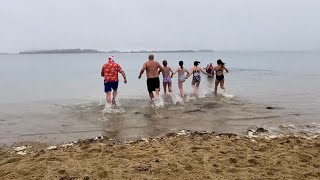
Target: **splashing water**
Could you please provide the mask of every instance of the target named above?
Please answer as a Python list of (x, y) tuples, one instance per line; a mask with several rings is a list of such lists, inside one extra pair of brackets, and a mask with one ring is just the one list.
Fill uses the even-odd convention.
[(115, 99), (116, 103), (111, 105), (107, 104), (106, 104), (104, 109), (102, 111), (103, 113), (118, 114), (122, 114), (126, 112), (125, 110), (117, 99), (116, 100)]
[(153, 102), (152, 104), (152, 108), (159, 109), (160, 108), (164, 108), (164, 102), (162, 98), (161, 97), (157, 97)]

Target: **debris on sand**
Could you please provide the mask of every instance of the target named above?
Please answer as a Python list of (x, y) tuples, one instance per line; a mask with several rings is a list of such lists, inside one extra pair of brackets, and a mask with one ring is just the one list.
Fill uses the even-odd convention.
[(52, 146), (49, 147), (45, 149), (47, 150), (57, 150), (58, 149), (57, 146), (54, 145)]

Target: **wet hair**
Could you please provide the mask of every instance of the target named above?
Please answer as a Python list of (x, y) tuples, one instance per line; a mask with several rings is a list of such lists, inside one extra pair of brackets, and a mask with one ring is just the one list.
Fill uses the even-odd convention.
[(163, 66), (167, 67), (165, 66), (167, 66), (167, 61), (165, 60), (163, 60)]
[(154, 55), (152, 54), (150, 54), (148, 58), (150, 60), (154, 60)]
[(183, 68), (183, 61), (179, 61), (179, 65), (181, 68), (182, 70)]
[(201, 63), (199, 61), (194, 61), (194, 66), (197, 66)]
[(223, 63), (221, 59), (218, 59), (217, 62), (218, 65), (224, 66), (225, 65), (224, 61)]

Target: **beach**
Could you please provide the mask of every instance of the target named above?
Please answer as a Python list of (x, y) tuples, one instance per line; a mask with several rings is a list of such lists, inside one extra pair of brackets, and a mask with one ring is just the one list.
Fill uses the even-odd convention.
[(319, 136), (307, 137), (288, 136), (276, 137), (255, 137), (239, 136), (231, 134), (200, 133), (196, 132), (182, 133), (170, 133), (162, 137), (145, 139), (128, 142), (121, 142), (106, 138), (81, 140), (74, 144), (66, 144), (50, 150), (40, 146), (30, 147), (25, 155), (19, 155), (9, 149), (4, 148), (0, 150), (0, 179), (7, 179), (320, 179), (320, 140)]

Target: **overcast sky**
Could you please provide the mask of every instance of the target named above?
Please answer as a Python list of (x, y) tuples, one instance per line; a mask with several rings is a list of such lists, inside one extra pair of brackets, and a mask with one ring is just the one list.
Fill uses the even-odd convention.
[(178, 49), (202, 49), (225, 50), (320, 50), (320, 0), (0, 0), (0, 52), (15, 52), (23, 50), (63, 48), (91, 48), (101, 50), (130, 50), (153, 49), (157, 50)]

